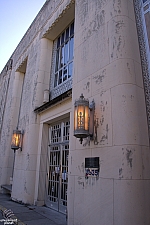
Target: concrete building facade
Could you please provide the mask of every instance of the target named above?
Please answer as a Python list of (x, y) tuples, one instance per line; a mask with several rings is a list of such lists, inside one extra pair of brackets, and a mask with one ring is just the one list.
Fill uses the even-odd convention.
[(143, 2), (143, 8), (145, 19), (146, 24), (146, 28), (147, 32), (149, 45), (150, 45), (150, 29), (149, 25), (150, 19), (150, 1), (148, 0), (144, 1)]
[[(0, 98), (1, 103), (0, 120), (0, 185), (3, 192), (7, 185), (11, 185), (11, 198), (16, 201), (37, 205), (46, 205), (51, 208), (67, 214), (68, 220), (68, 225), (89, 225), (93, 224), (114, 225), (150, 225), (150, 153), (149, 142), (150, 120), (149, 65), (149, 53), (143, 7), (143, 1), (135, 0), (58, 0), (47, 0), (17, 47), (0, 75)], [(90, 102), (95, 101), (94, 123), (93, 121), (94, 132), (93, 139), (86, 138), (81, 145), (78, 139), (74, 137), (74, 102), (82, 94)], [(11, 148), (11, 139), (13, 131), (17, 128), (23, 132), (22, 149), (14, 151)], [(92, 162), (94, 158), (98, 161), (97, 171), (93, 165), (86, 167), (87, 161)]]

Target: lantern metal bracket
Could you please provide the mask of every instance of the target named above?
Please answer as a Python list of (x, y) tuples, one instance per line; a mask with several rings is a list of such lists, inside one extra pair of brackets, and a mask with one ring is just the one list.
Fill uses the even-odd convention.
[(94, 145), (98, 145), (99, 141), (98, 143), (97, 129), (99, 126), (98, 118), (95, 118), (94, 123)]
[(22, 130), (21, 133), (22, 134), (21, 138), (20, 147), (19, 146), (21, 152), (22, 150), (23, 140), (24, 130)]
[(95, 104), (94, 99), (93, 99), (89, 106), (90, 113), (89, 118), (89, 132), (90, 140), (93, 140), (94, 132), (94, 120), (95, 108)]
[(98, 145), (99, 141), (98, 143), (97, 129), (99, 126), (98, 118), (96, 118), (95, 114), (94, 117), (94, 132), (92, 137), (88, 136), (85, 140), (84, 144), (83, 145), (84, 147), (88, 145), (89, 147), (90, 145), (90, 141), (93, 140), (94, 141), (94, 145)]

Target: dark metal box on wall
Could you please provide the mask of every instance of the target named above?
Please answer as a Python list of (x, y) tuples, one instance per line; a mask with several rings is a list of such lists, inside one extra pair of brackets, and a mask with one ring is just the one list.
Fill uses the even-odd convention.
[(92, 157), (88, 158), (85, 158), (85, 178), (89, 179), (87, 178), (91, 177), (96, 177), (96, 179), (99, 175), (99, 157)]

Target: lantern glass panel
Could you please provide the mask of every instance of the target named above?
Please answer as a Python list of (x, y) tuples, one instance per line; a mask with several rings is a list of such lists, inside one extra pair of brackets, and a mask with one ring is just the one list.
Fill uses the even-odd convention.
[(14, 149), (18, 149), (20, 147), (21, 139), (21, 132), (17, 131), (14, 131), (12, 137), (11, 148)]
[(78, 115), (77, 112), (77, 107), (75, 107), (74, 116), (74, 130), (78, 129), (77, 128)]
[(85, 122), (84, 119), (85, 121), (84, 115), (85, 117), (85, 113), (84, 106), (79, 105), (78, 108), (78, 129), (84, 129)]
[(85, 106), (85, 130), (88, 130), (89, 128), (89, 107), (87, 106)]

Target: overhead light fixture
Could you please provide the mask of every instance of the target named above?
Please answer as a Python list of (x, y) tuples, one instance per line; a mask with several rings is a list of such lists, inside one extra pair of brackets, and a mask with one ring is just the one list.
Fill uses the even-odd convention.
[(94, 130), (94, 116), (95, 104), (94, 100), (92, 101), (90, 105), (89, 104), (89, 100), (84, 98), (83, 94), (82, 93), (79, 99), (75, 101), (74, 106), (74, 135), (75, 137), (80, 139), (80, 143), (82, 144), (83, 140), (83, 138), (87, 138), (89, 135), (92, 139), (93, 136)]
[(19, 149), (19, 147), (22, 151), (22, 140), (23, 132), (20, 131), (22, 130), (15, 129), (17, 130), (13, 130), (13, 132), (11, 144), (11, 149), (15, 150), (14, 151)]

